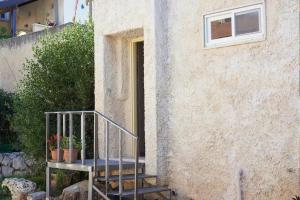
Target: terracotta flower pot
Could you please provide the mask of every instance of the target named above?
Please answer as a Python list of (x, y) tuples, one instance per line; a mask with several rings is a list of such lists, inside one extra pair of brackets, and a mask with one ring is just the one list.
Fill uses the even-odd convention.
[(71, 163), (72, 163), (77, 160), (78, 152), (78, 150), (76, 149), (64, 149), (64, 152), (63, 157), (66, 162)]
[(55, 150), (51, 150), (51, 157), (53, 161), (62, 162), (63, 160), (63, 151), (61, 148), (59, 151), (59, 159), (58, 156), (58, 152), (56, 148)]

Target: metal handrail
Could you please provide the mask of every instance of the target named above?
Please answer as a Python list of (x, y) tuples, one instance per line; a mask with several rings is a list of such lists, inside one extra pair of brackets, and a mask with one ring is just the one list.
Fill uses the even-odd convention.
[[(105, 120), (105, 174), (106, 189), (105, 194), (108, 195), (109, 171), (109, 126), (112, 125), (118, 129), (119, 135), (119, 182), (119, 194), (121, 199), (123, 191), (122, 186), (122, 175), (123, 161), (122, 150), (123, 152), (122, 143), (122, 135), (125, 134), (131, 137), (135, 142), (135, 173), (134, 171), (135, 178), (134, 195), (134, 199), (137, 199), (138, 177), (138, 173), (139, 151), (138, 144), (139, 138), (131, 132), (112, 120), (112, 119), (97, 111), (96, 110), (92, 111), (63, 111), (49, 112), (45, 112), (46, 116), (46, 141), (48, 140), (50, 128), (50, 114), (57, 114), (57, 132), (58, 134), (57, 151), (58, 157), (57, 155), (58, 160), (60, 155), (59, 148), (60, 150), (59, 142), (60, 144), (61, 124), (61, 114), (63, 117), (63, 136), (65, 136), (66, 128), (66, 115), (69, 115), (69, 139), (69, 146), (72, 147), (73, 117), (74, 114), (81, 114), (81, 148), (82, 146), (81, 157), (82, 163), (84, 166), (85, 162), (85, 115), (94, 115), (94, 176), (97, 176), (98, 168), (97, 163), (98, 157), (98, 116)], [(46, 159), (48, 162), (48, 143), (46, 143)]]

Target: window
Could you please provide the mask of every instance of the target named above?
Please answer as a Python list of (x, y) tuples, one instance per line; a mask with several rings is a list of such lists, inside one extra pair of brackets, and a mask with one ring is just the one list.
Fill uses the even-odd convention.
[(9, 13), (1, 13), (0, 16), (0, 20), (8, 21), (9, 19)]
[(257, 5), (249, 6), (237, 9), (222, 12), (206, 15), (204, 16), (205, 24), (205, 47), (213, 47), (222, 46), (241, 43), (260, 40), (264, 39), (265, 35), (265, 28), (264, 7), (262, 3)]

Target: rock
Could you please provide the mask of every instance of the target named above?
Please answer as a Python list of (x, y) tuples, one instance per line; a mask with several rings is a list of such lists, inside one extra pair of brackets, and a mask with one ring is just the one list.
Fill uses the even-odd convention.
[(17, 152), (13, 152), (13, 153), (8, 154), (10, 159), (12, 160), (21, 154)]
[(88, 197), (88, 181), (86, 180), (84, 181), (82, 181), (68, 187), (64, 189), (60, 199), (63, 200), (75, 200), (73, 199), (80, 200), (86, 200)]
[(22, 156), (18, 156), (13, 159), (13, 163), (12, 165), (14, 169), (19, 170), (25, 170), (27, 167), (23, 157)]
[(2, 187), (4, 186), (8, 188), (10, 191), (12, 196), (12, 200), (26, 200), (28, 194), (33, 192), (36, 188), (36, 184), (35, 183), (24, 179), (12, 178), (6, 178), (2, 183)]
[(46, 199), (46, 192), (42, 191), (40, 192), (38, 192), (32, 193), (27, 196), (27, 200), (42, 200)]
[(2, 165), (6, 166), (10, 166), (8, 167), (12, 166), (12, 159), (10, 159), (10, 156), (4, 156), (3, 160), (2, 161)]
[(26, 159), (25, 161), (28, 167), (32, 167), (34, 163), (35, 162), (31, 159)]
[(2, 166), (1, 172), (2, 170), (2, 174), (4, 177), (11, 176), (13, 173), (14, 169), (8, 166)]

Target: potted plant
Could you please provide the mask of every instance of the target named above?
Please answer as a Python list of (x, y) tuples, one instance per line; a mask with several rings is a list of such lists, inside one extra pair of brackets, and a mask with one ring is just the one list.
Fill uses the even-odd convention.
[[(48, 143), (49, 149), (51, 152), (51, 159), (54, 161), (60, 162), (63, 161), (63, 152), (61, 148), (58, 151), (57, 146), (58, 138), (57, 134), (56, 134), (49, 136)], [(62, 139), (63, 139), (61, 135), (60, 137), (60, 144), (62, 143)], [(58, 154), (59, 152), (59, 156), (58, 158)]]
[(70, 138), (68, 137), (64, 137), (62, 141), (63, 155), (64, 160), (67, 162), (71, 163), (77, 160), (78, 153), (81, 149), (81, 144), (79, 140), (76, 136), (73, 136), (72, 139), (71, 144), (72, 142), (72, 150), (70, 147)]

